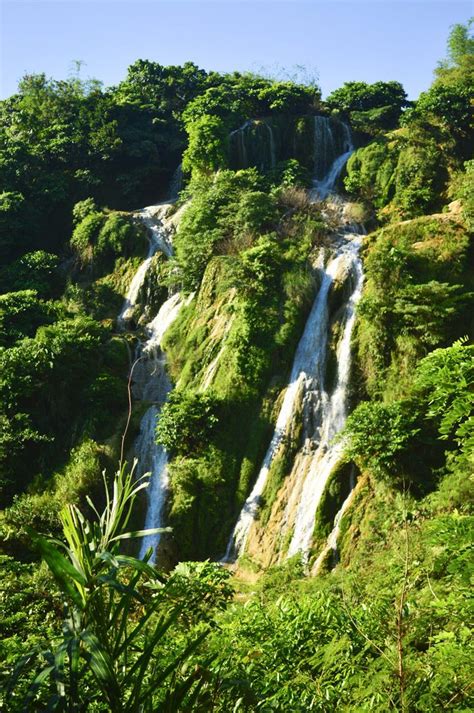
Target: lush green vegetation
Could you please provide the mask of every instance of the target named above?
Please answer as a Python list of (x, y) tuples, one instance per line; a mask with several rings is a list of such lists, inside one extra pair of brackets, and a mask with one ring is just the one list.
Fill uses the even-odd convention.
[[(172, 488), (172, 505), (169, 518), (177, 534), (180, 556), (191, 557), (220, 556), (225, 549), (227, 534), (248, 492), (249, 484), (257, 472), (271, 428), (272, 403), (284, 382), (316, 288), (309, 260), (314, 247), (323, 245), (327, 231), (318, 207), (310, 203), (302, 188), (285, 183), (275, 185), (272, 177), (261, 177), (254, 168), (242, 171), (220, 171), (212, 180), (199, 182), (194, 189), (193, 200), (183, 216), (175, 242), (177, 270), (175, 274), (185, 287), (198, 288), (196, 296), (167, 333), (165, 344), (171, 374), (179, 383), (163, 413), (158, 429), (158, 438), (176, 454), (170, 465)], [(199, 393), (204, 387), (209, 391), (207, 397)]]
[[(37, 74), (23, 78), (16, 95), (0, 103), (0, 258), (0, 491), (1, 495), (0, 606), (1, 707), (6, 711), (217, 711), (465, 711), (473, 709), (471, 605), (472, 481), (474, 476), (473, 195), (470, 120), (474, 49), (469, 23), (451, 28), (447, 59), (437, 66), (432, 86), (411, 104), (399, 82), (348, 82), (323, 101), (317, 87), (249, 75), (207, 73), (190, 62), (178, 68), (138, 59), (118, 86), (107, 89), (76, 74), (62, 83)], [(349, 122), (358, 148), (348, 162), (344, 182), (352, 218), (370, 229), (363, 246), (364, 286), (352, 342), (351, 413), (341, 437), (345, 453), (330, 477), (316, 517), (311, 567), (355, 478), (357, 483), (339, 525), (338, 556), (329, 550), (315, 577), (297, 557), (266, 571), (246, 554), (234, 572), (208, 561), (223, 554), (228, 536), (256, 476), (270, 438), (298, 341), (318, 286), (312, 266), (317, 250), (330, 250), (331, 233), (338, 228), (338, 210), (307, 199), (314, 160), (314, 114)], [(164, 338), (169, 375), (176, 386), (162, 409), (156, 436), (169, 452), (170, 493), (167, 503), (166, 568), (134, 558), (143, 516), (142, 484), (124, 464), (146, 403), (127, 403), (127, 382), (135, 344), (171, 287), (190, 297)], [(152, 260), (129, 331), (120, 332), (115, 324), (131, 279), (147, 252), (146, 230), (131, 210), (162, 197), (181, 158), (186, 182), (176, 204), (181, 216), (170, 262), (159, 251)], [(271, 508), (282, 496), (294, 458), (303, 443), (300, 413), (271, 469), (260, 512), (260, 527), (272, 530)], [(332, 293), (331, 314), (336, 314), (348, 286), (345, 277)]]

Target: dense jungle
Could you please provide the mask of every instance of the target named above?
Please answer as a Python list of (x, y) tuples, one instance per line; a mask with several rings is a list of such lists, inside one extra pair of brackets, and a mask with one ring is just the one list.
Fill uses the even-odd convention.
[(309, 711), (468, 711), (473, 709), (472, 573), (474, 442), (474, 171), (472, 126), (474, 43), (470, 22), (447, 29), (446, 55), (434, 70), (432, 85), (411, 102), (399, 81), (347, 82), (323, 99), (317, 82), (204, 71), (191, 62), (175, 67), (137, 59), (117, 87), (82, 78), (80, 63), (67, 81), (39, 74), (24, 75), (15, 94), (0, 102), (0, 611), (0, 710), (135, 713), (190, 711), (305, 713)]

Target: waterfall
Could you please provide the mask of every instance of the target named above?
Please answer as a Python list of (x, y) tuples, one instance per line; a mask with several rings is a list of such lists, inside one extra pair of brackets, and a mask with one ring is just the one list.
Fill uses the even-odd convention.
[(247, 120), (242, 126), (231, 132), (229, 136), (234, 158), (230, 161), (239, 169), (255, 166), (264, 171), (270, 168), (274, 168), (277, 162), (277, 152), (273, 127), (264, 120)]
[(322, 180), (313, 179), (313, 190), (309, 192), (313, 199), (316, 198), (322, 200), (326, 199), (334, 188), (334, 186), (339, 176), (349, 157), (352, 153), (354, 149), (349, 149), (348, 151), (335, 159), (329, 170), (327, 175)]
[[(332, 279), (328, 274), (325, 275), (309, 316), (302, 336), (298, 345), (289, 381), (277, 420), (275, 430), (253, 489), (244, 504), (237, 522), (228, 543), (224, 561), (233, 561), (244, 550), (249, 530), (258, 512), (271, 464), (283, 440), (295, 410), (298, 395), (305, 389), (305, 382), (309, 383), (312, 378), (322, 378), (320, 367), (321, 346), (326, 336), (327, 310), (327, 295)], [(320, 254), (320, 265), (324, 257), (323, 250)]]
[(314, 165), (313, 190), (311, 194), (313, 198), (325, 199), (334, 189), (337, 180), (343, 168), (354, 149), (352, 142), (350, 127), (346, 124), (323, 116), (314, 116)]
[(341, 457), (343, 446), (341, 442), (334, 443), (334, 438), (341, 430), (345, 423), (347, 412), (347, 394), (350, 376), (351, 356), (351, 339), (355, 318), (355, 311), (362, 292), (363, 278), (362, 265), (359, 253), (361, 238), (349, 233), (335, 260), (344, 259), (348, 261), (353, 280), (353, 288), (352, 293), (344, 308), (343, 323), (343, 334), (337, 350), (337, 383), (331, 394), (327, 393), (324, 386), (321, 395), (322, 410), (321, 425), (316, 452), (312, 458), (311, 466), (303, 484), (295, 518), (293, 534), (288, 551), (288, 557), (300, 552), (306, 556), (310, 548), (315, 521), (316, 512), (331, 472)]
[(322, 178), (326, 175), (329, 168), (333, 162), (336, 155), (335, 141), (330, 121), (326, 116), (314, 116), (314, 123), (313, 169), (313, 174), (316, 179)]
[(248, 168), (248, 159), (246, 147), (246, 129), (252, 125), (252, 120), (248, 120), (240, 127), (232, 131), (229, 136), (231, 144), (236, 141), (237, 155), (237, 162), (240, 168)]
[(270, 167), (273, 168), (275, 167), (277, 162), (275, 142), (274, 138), (273, 129), (271, 125), (266, 123), (265, 125), (267, 128), (269, 136), (269, 147)]
[(123, 304), (122, 309), (117, 319), (117, 322), (120, 329), (125, 329), (133, 317), (139, 295), (152, 261), (153, 256), (159, 249), (168, 257), (172, 255), (171, 238), (171, 230), (169, 222), (165, 220), (165, 216), (172, 203), (164, 203), (156, 205), (146, 207), (136, 212), (137, 217), (141, 218), (147, 229), (147, 235), (149, 242), (149, 247), (146, 259), (141, 263), (132, 280)]
[[(341, 455), (342, 443), (333, 444), (333, 440), (345, 423), (347, 404), (347, 393), (350, 375), (350, 347), (356, 307), (361, 295), (363, 279), (362, 265), (359, 255), (361, 237), (349, 229), (334, 238), (334, 248), (331, 257), (325, 262), (325, 251), (321, 250), (315, 267), (320, 277), (320, 286), (296, 352), (289, 381), (272, 438), (253, 488), (245, 502), (229, 540), (223, 562), (233, 562), (244, 552), (251, 527), (257, 516), (272, 462), (282, 446), (298, 407), (302, 405), (306, 442), (305, 449), (313, 447), (314, 451), (309, 472), (302, 470), (296, 490), (296, 497), (300, 494), (296, 507), (296, 515), (288, 556), (300, 551), (306, 554), (310, 547), (316, 511), (330, 474)], [(321, 178), (316, 175), (311, 197), (321, 199), (330, 194), (352, 149), (350, 128), (337, 121), (342, 138), (337, 142), (333, 134), (333, 122), (325, 117), (315, 117), (315, 131), (324, 148), (319, 167), (325, 162), (326, 172)], [(337, 376), (335, 388), (330, 393), (325, 382), (328, 345), (329, 317), (329, 298), (334, 281), (344, 273), (350, 276), (352, 283), (351, 294), (344, 307), (342, 316), (343, 332), (337, 351)]]
[[(136, 398), (151, 403), (141, 420), (139, 434), (133, 446), (138, 460), (137, 477), (150, 473), (147, 495), (148, 504), (145, 521), (145, 529), (162, 527), (163, 513), (168, 489), (167, 456), (166, 452), (155, 440), (155, 431), (161, 408), (165, 402), (171, 389), (171, 383), (166, 372), (166, 359), (160, 347), (164, 334), (177, 316), (184, 301), (179, 294), (175, 294), (163, 303), (154, 319), (145, 326), (147, 340), (139, 345), (133, 375), (133, 393)], [(118, 319), (118, 324), (122, 329), (126, 328), (132, 318), (137, 307), (137, 302), (153, 257), (157, 250), (161, 250), (169, 258), (172, 254), (172, 227), (175, 219), (167, 219), (166, 215), (171, 203), (164, 203), (142, 209), (136, 213), (147, 227), (150, 245), (147, 257), (141, 264), (133, 278)], [(153, 548), (152, 562), (155, 562), (156, 550), (161, 537), (159, 533), (142, 538), (139, 557), (143, 558), (149, 546)]]
[[(174, 294), (162, 305), (157, 315), (146, 327), (148, 339), (141, 349), (141, 355), (145, 361), (145, 375), (141, 385), (141, 399), (155, 402), (145, 413), (140, 424), (140, 432), (135, 444), (135, 450), (138, 460), (138, 476), (150, 473), (149, 486), (147, 490), (147, 498), (148, 504), (145, 521), (145, 529), (163, 527), (163, 512), (168, 490), (168, 474), (167, 470), (168, 456), (165, 450), (155, 439), (155, 432), (161, 409), (172, 387), (166, 372), (166, 361), (160, 347), (163, 336), (168, 328), (176, 318), (184, 302), (180, 294)], [(142, 538), (139, 557), (143, 558), (149, 547), (153, 548), (152, 562), (155, 561), (156, 552), (161, 536), (160, 532)]]
[(177, 167), (171, 179), (169, 190), (170, 196), (173, 200), (177, 199), (181, 190), (183, 186), (183, 177), (182, 162)]

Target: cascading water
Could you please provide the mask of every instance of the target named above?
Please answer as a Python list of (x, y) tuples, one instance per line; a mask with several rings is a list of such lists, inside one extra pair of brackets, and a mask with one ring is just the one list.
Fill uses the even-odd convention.
[(350, 127), (343, 122), (325, 116), (317, 115), (314, 118), (313, 175), (315, 180), (320, 180), (324, 178), (328, 178), (336, 160), (353, 149)]
[(165, 220), (165, 216), (171, 204), (169, 203), (163, 203), (157, 205), (145, 207), (136, 213), (146, 226), (148, 232), (149, 246), (147, 257), (141, 264), (135, 274), (132, 280), (117, 321), (119, 328), (124, 329), (131, 320), (136, 306), (140, 291), (143, 285), (154, 255), (159, 249), (170, 258), (172, 251), (170, 236), (170, 229)]
[[(166, 373), (166, 361), (160, 347), (163, 336), (178, 314), (183, 304), (183, 299), (179, 294), (175, 294), (162, 305), (157, 315), (147, 326), (148, 339), (141, 349), (141, 357), (145, 362), (145, 377), (141, 379), (141, 399), (148, 401), (153, 401), (153, 405), (145, 412), (140, 425), (140, 432), (135, 444), (135, 450), (138, 460), (138, 476), (150, 472), (150, 479), (147, 495), (148, 504), (145, 521), (145, 529), (163, 527), (163, 512), (168, 490), (168, 474), (167, 470), (168, 456), (165, 450), (155, 439), (155, 431), (161, 408), (166, 400), (171, 389), (171, 383)], [(153, 551), (151, 562), (155, 561), (156, 551), (161, 538), (161, 533), (155, 533), (142, 538), (139, 556), (143, 558), (150, 547)]]
[(326, 306), (327, 295), (331, 282), (331, 278), (324, 279), (307, 321), (303, 335), (298, 345), (291, 373), (290, 379), (278, 417), (274, 433), (253, 489), (245, 502), (228, 544), (224, 561), (231, 561), (244, 550), (249, 531), (258, 511), (271, 464), (283, 440), (294, 412), (298, 396), (305, 390), (304, 385), (307, 381), (317, 377), (321, 378), (318, 368), (320, 362), (319, 353), (326, 334), (327, 311)]
[[(288, 555), (301, 551), (305, 556), (310, 546), (316, 511), (329, 476), (341, 454), (341, 444), (332, 444), (333, 438), (343, 427), (346, 416), (348, 383), (350, 375), (350, 345), (356, 305), (361, 295), (363, 276), (359, 253), (361, 238), (350, 229), (335, 238), (334, 252), (325, 264), (324, 249), (320, 253), (316, 268), (320, 276), (320, 287), (296, 352), (291, 374), (273, 436), (254, 486), (244, 505), (228, 543), (224, 562), (234, 561), (244, 551), (251, 527), (254, 522), (261, 502), (271, 465), (287, 433), (298, 407), (302, 405), (306, 441), (305, 450), (312, 443), (311, 468), (301, 468), (301, 476), (296, 478), (294, 527)], [(334, 281), (344, 273), (350, 276), (352, 283), (351, 294), (344, 307), (342, 319), (343, 333), (337, 351), (337, 376), (335, 388), (330, 393), (325, 382), (328, 346), (329, 316), (329, 298)], [(321, 199), (330, 194), (352, 149), (349, 126), (343, 129), (344, 140), (339, 144), (343, 154), (335, 154), (336, 142), (332, 134), (330, 121), (324, 117), (315, 117), (315, 131), (326, 137), (329, 143), (323, 153), (332, 154), (332, 161), (323, 177), (315, 180), (313, 196)], [(290, 517), (289, 505), (285, 517), (287, 528)], [(302, 461), (307, 463), (308, 455)]]
[(266, 125), (269, 136), (269, 147), (270, 167), (273, 168), (276, 166), (277, 159), (276, 156), (276, 151), (274, 135), (272, 127), (268, 124), (264, 124)]
[(178, 198), (179, 194), (183, 187), (183, 177), (182, 162), (177, 167), (172, 177), (170, 185), (170, 197), (174, 200)]
[(348, 125), (323, 116), (314, 116), (314, 151), (313, 190), (311, 194), (312, 198), (323, 200), (333, 191), (337, 180), (344, 166), (354, 149), (350, 129)]
[[(152, 404), (145, 413), (140, 424), (140, 431), (135, 443), (135, 452), (138, 460), (137, 473), (138, 477), (150, 472), (150, 479), (147, 494), (148, 505), (145, 522), (145, 529), (162, 528), (163, 512), (168, 488), (167, 459), (166, 451), (155, 442), (155, 430), (160, 411), (171, 389), (171, 384), (166, 372), (166, 360), (160, 347), (165, 332), (177, 316), (184, 301), (179, 294), (175, 294), (162, 304), (157, 315), (146, 327), (147, 341), (139, 346), (133, 373), (133, 390), (135, 397)], [(133, 278), (118, 319), (119, 328), (124, 329), (134, 316), (139, 296), (155, 253), (160, 250), (169, 258), (172, 254), (172, 221), (165, 218), (171, 203), (166, 203), (147, 207), (137, 213), (144, 223), (148, 230), (150, 245), (147, 257), (139, 267)], [(140, 557), (144, 557), (150, 546), (153, 550), (151, 561), (155, 561), (156, 549), (160, 540), (160, 533), (155, 533), (142, 539), (140, 553)]]
[(301, 494), (295, 517), (293, 534), (288, 551), (288, 557), (300, 552), (306, 555), (310, 548), (314, 528), (316, 511), (326, 486), (328, 478), (341, 456), (343, 447), (342, 443), (333, 441), (344, 425), (347, 414), (347, 394), (350, 376), (351, 354), (351, 339), (355, 318), (355, 309), (362, 293), (363, 277), (362, 266), (359, 254), (361, 239), (346, 234), (344, 243), (334, 261), (341, 259), (348, 261), (348, 265), (353, 281), (352, 293), (344, 308), (343, 325), (343, 333), (337, 352), (337, 379), (335, 388), (329, 396), (323, 383), (321, 395), (321, 425), (317, 440), (318, 445), (302, 487)]
[(230, 138), (232, 158), (231, 162), (238, 168), (247, 168), (251, 166), (256, 166), (261, 170), (267, 170), (270, 168), (274, 168), (277, 162), (277, 154), (274, 130), (271, 124), (264, 120), (248, 120), (240, 127), (230, 133)]

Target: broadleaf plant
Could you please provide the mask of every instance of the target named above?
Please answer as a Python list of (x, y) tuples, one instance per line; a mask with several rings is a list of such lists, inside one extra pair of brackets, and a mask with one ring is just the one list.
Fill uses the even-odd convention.
[(120, 553), (120, 543), (124, 538), (141, 537), (163, 530), (157, 529), (126, 532), (136, 495), (147, 486), (147, 476), (136, 480), (133, 467), (128, 470), (125, 464), (115, 475), (110, 493), (104, 476), (106, 505), (101, 515), (90, 502), (96, 520), (90, 521), (75, 504), (66, 506), (60, 514), (65, 542), (48, 539), (30, 530), (31, 538), (51, 571), (64, 598), (63, 639), (51, 643), (48, 650), (37, 649), (22, 657), (10, 678), (8, 696), (14, 710), (40, 710), (72, 712), (106, 710), (115, 713), (152, 713), (186, 709), (190, 702), (198, 700), (204, 685), (203, 671), (184, 666), (208, 633), (206, 628), (190, 638), (177, 637), (170, 641), (170, 634), (183, 606), (172, 602), (166, 591), (166, 580), (155, 567), (147, 563), (152, 551), (142, 560)]

